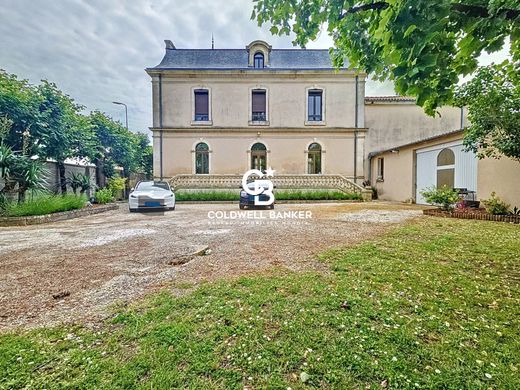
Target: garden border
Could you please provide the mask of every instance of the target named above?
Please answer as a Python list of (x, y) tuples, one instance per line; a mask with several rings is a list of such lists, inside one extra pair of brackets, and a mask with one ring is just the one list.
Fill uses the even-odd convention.
[(435, 216), (449, 218), (467, 219), (482, 220), (494, 221), (499, 222), (504, 222), (516, 224), (520, 224), (520, 215), (502, 215), (480, 214), (465, 213), (454, 211), (449, 212), (437, 209), (426, 209), (422, 211), (424, 215)]
[(67, 220), (86, 216), (93, 215), (112, 210), (115, 210), (119, 208), (119, 204), (114, 203), (92, 207), (85, 207), (81, 209), (71, 210), (63, 212), (34, 216), (12, 217), (0, 217), (0, 227), (19, 226), (35, 225)]

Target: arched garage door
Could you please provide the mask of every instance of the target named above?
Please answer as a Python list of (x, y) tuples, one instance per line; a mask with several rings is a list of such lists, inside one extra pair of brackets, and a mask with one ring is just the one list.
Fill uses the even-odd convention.
[(460, 141), (442, 144), (422, 149), (416, 150), (416, 203), (421, 204), (426, 204), (426, 202), (420, 194), (421, 191), (427, 188), (440, 186), (444, 184), (456, 188), (466, 188), (471, 191), (477, 191), (477, 159), (474, 153), (464, 151), (462, 143)]

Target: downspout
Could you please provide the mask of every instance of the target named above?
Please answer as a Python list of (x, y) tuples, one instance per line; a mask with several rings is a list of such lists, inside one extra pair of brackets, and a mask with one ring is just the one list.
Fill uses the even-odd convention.
[(358, 116), (359, 102), (359, 92), (358, 87), (359, 81), (359, 77), (357, 74), (355, 77), (355, 120), (354, 143), (354, 183), (357, 183), (357, 165), (358, 133), (358, 122), (359, 120)]
[(460, 108), (460, 129), (463, 130), (464, 128), (464, 108), (462, 105)]
[(162, 91), (162, 76), (163, 75), (159, 74), (159, 115), (160, 137), (159, 153), (160, 157), (160, 179), (162, 182), (163, 178), (163, 112)]

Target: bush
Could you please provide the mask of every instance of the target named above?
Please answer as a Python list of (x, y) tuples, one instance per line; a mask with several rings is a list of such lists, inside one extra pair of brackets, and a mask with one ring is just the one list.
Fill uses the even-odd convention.
[(99, 204), (104, 204), (109, 203), (114, 201), (113, 191), (109, 188), (104, 188), (97, 191), (96, 190), (95, 197), (95, 201)]
[(458, 192), (446, 186), (443, 186), (439, 188), (433, 187), (419, 192), (425, 199), (429, 204), (440, 206), (441, 210), (449, 211), (453, 208), (454, 204), (458, 201), (460, 197)]
[(362, 200), (362, 195), (355, 193), (346, 193), (338, 191), (284, 191), (276, 192), (275, 190), (275, 198), (278, 200)]
[(488, 213), (494, 215), (503, 215), (508, 214), (508, 212), (510, 205), (501, 200), (499, 197), (497, 197), (495, 192), (492, 192), (490, 198), (486, 200), (481, 200), (485, 208)]
[[(345, 193), (337, 191), (275, 191), (274, 192), (276, 200), (362, 200), (362, 196), (360, 194), (352, 193)], [(176, 193), (176, 201), (239, 201), (239, 193), (211, 191), (212, 192), (180, 192)]]
[(108, 182), (107, 188), (109, 188), (112, 192), (113, 196), (115, 197), (119, 191), (121, 191), (125, 189), (126, 181), (128, 179), (121, 177), (112, 177)]
[(20, 203), (14, 202), (6, 204), (5, 208), (2, 212), (2, 215), (7, 216), (15, 217), (39, 215), (52, 214), (50, 213), (60, 212), (83, 208), (87, 202), (86, 197), (69, 194), (65, 195), (38, 195), (33, 198)]

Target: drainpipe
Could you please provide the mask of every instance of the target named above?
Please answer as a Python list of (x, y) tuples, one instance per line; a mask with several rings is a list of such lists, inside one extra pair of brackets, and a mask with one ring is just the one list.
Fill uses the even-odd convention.
[(358, 133), (358, 124), (359, 94), (358, 87), (359, 81), (359, 77), (357, 74), (355, 77), (355, 121), (354, 144), (354, 182), (357, 183), (357, 165)]
[(462, 105), (460, 108), (460, 128), (461, 130), (464, 129), (464, 108)]
[(159, 74), (159, 115), (160, 137), (160, 143), (159, 147), (160, 163), (160, 179), (162, 182), (163, 178), (163, 106), (162, 97), (162, 76), (163, 75)]

